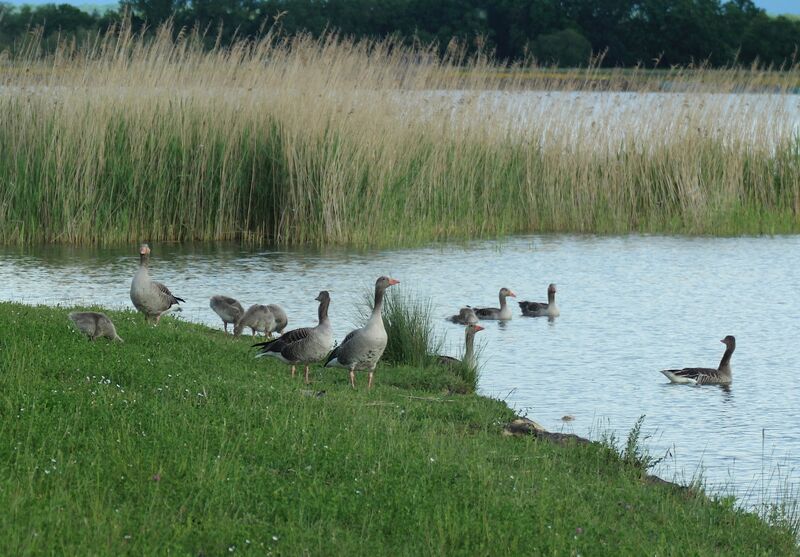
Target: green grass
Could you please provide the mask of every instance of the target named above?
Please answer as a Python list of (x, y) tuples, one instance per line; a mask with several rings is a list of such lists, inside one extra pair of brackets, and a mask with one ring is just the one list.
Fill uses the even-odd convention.
[(500, 434), (513, 413), (501, 402), (474, 395), (445, 395), (449, 383), (461, 381), (441, 369), (437, 371), (379, 365), (375, 388), (369, 393), (362, 375), (354, 392), (342, 370), (314, 370), (311, 388), (291, 379), (286, 365), (253, 359), (248, 339), (235, 340), (219, 331), (165, 317), (157, 328), (146, 326), (138, 314), (108, 311), (125, 343), (88, 342), (70, 328), (66, 309), (0, 303), (0, 481), (0, 537), (6, 555), (104, 555), (218, 555), (236, 553), (299, 555), (490, 555), (533, 554), (786, 555), (798, 553), (790, 532), (702, 495), (644, 483), (641, 467), (624, 464), (616, 453), (600, 445), (563, 447)]

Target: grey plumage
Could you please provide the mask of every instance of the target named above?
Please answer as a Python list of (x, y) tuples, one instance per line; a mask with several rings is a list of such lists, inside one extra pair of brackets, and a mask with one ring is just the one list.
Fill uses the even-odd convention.
[(660, 370), (672, 383), (705, 384), (730, 384), (732, 381), (732, 369), (730, 363), (731, 358), (736, 346), (735, 336), (729, 335), (720, 341), (727, 346), (718, 368), (689, 368)]
[(388, 339), (381, 314), (385, 289), (400, 282), (387, 276), (382, 276), (376, 281), (375, 292), (375, 303), (370, 317), (364, 327), (355, 330), (348, 334), (339, 346), (334, 349), (328, 357), (325, 363), (325, 367), (340, 367), (349, 369), (351, 386), (355, 389), (355, 370), (367, 370), (369, 374), (368, 389), (372, 386), (374, 370), (386, 347)]
[(274, 320), (274, 328), (271, 332), (276, 332), (282, 334), (288, 323), (288, 319), (287, 315), (281, 306), (274, 304), (268, 304), (267, 306), (273, 314)]
[(83, 333), (92, 341), (98, 338), (103, 337), (118, 341), (123, 342), (122, 338), (118, 336), (113, 322), (105, 314), (97, 312), (71, 312), (68, 317), (82, 333)]
[(474, 352), (474, 338), (476, 333), (485, 329), (481, 326), (476, 324), (470, 324), (465, 327), (465, 351), (463, 359), (462, 361), (450, 356), (440, 355), (437, 358), (439, 364), (449, 366), (454, 366), (462, 363), (475, 369), (476, 363)]
[(320, 361), (326, 357), (333, 347), (333, 340), (331, 327), (328, 315), (328, 310), (330, 303), (330, 294), (326, 291), (321, 291), (316, 300), (320, 302), (318, 310), (318, 324), (314, 327), (299, 328), (287, 332), (278, 338), (253, 345), (260, 348), (256, 357), (273, 357), (292, 365), (292, 375), (294, 376), (296, 364), (305, 364), (305, 381), (309, 382), (308, 375), (309, 369), (308, 364)]
[(268, 306), (260, 304), (251, 305), (235, 325), (233, 332), (234, 336), (239, 336), (245, 327), (250, 327), (252, 334), (254, 337), (256, 332), (264, 332), (265, 336), (275, 330), (275, 319), (271, 311)]
[(172, 306), (185, 301), (181, 298), (174, 296), (168, 288), (162, 283), (152, 280), (149, 275), (149, 266), (150, 248), (146, 243), (140, 247), (140, 265), (131, 283), (130, 296), (132, 302), (138, 311), (142, 312), (148, 322), (154, 317), (156, 325), (163, 314), (170, 310)]
[(499, 296), (500, 308), (476, 308), (474, 311), (478, 318), (482, 320), (508, 320), (512, 318), (512, 314), (511, 310), (507, 305), (506, 299), (508, 296), (512, 297), (516, 297), (515, 293), (506, 287), (500, 289)]
[(452, 322), (457, 324), (466, 325), (477, 324), (479, 320), (475, 312), (470, 306), (459, 309), (459, 313), (448, 318), (448, 320)]
[(244, 314), (244, 310), (240, 302), (234, 298), (222, 295), (215, 295), (210, 298), (209, 304), (211, 309), (223, 320), (225, 333), (227, 330), (228, 323), (235, 325)]
[(521, 309), (523, 316), (534, 317), (540, 317), (544, 316), (549, 317), (555, 317), (559, 316), (560, 312), (555, 300), (556, 290), (556, 285), (551, 283), (548, 287), (548, 303), (538, 302), (522, 301), (518, 303)]

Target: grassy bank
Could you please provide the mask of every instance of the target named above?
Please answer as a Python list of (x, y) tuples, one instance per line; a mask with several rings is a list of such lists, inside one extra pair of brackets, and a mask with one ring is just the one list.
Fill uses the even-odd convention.
[[(630, 231), (705, 234), (790, 233), (800, 230), (800, 150), (788, 95), (800, 82), (800, 72), (733, 68), (726, 70), (692, 69), (558, 72), (528, 64), (506, 68), (482, 56), (467, 61), (455, 50), (443, 61), (426, 51), (388, 43), (352, 43), (332, 37), (321, 39), (268, 37), (222, 49), (204, 50), (196, 36), (186, 32), (174, 40), (168, 28), (150, 42), (123, 29), (85, 45), (65, 44), (55, 56), (41, 56), (35, 42), (2, 61), (0, 80), (0, 242), (119, 243), (133, 241), (236, 239), (287, 244), (408, 245), (439, 239), (481, 237), (535, 231), (625, 232)], [(593, 96), (546, 96), (559, 91), (627, 91), (606, 105)], [(515, 96), (524, 90), (541, 92), (535, 99)], [(647, 96), (651, 91), (680, 91), (680, 95)]]
[(2, 303), (0, 307), (0, 504), (0, 535), (7, 554), (136, 554), (217, 555), (246, 551), (256, 554), (502, 554), (583, 555), (606, 554), (796, 554), (792, 534), (724, 504), (671, 488), (645, 484), (640, 469), (623, 465), (614, 452), (600, 446), (562, 446), (499, 434), (512, 414), (502, 403), (473, 395), (444, 395), (459, 379), (442, 371), (380, 366), (374, 391), (350, 390), (344, 372), (316, 370), (310, 389), (290, 377), (285, 365), (253, 359), (246, 338), (238, 342), (214, 330), (169, 319), (150, 329), (134, 313), (110, 312), (125, 343), (87, 342), (68, 327), (67, 310)]

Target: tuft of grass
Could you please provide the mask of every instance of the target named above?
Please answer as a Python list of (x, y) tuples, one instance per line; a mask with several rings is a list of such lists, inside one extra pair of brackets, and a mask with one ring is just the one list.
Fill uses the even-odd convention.
[[(410, 366), (419, 369), (422, 374), (426, 374), (435, 381), (441, 367), (439, 359), (443, 346), (443, 341), (435, 333), (432, 304), (429, 299), (424, 300), (401, 287), (388, 290), (384, 298), (383, 319), (388, 338), (387, 346), (383, 358), (386, 362)], [(449, 371), (461, 381), (448, 385), (445, 390), (460, 393), (475, 393), (478, 384), (479, 372), (478, 367), (472, 367), (462, 362), (448, 367)], [(360, 316), (362, 320), (368, 318), (373, 306), (373, 291), (365, 291), (363, 309)], [(480, 353), (479, 347), (476, 352)]]
[[(464, 555), (640, 553), (695, 555), (797, 555), (794, 539), (786, 528), (768, 525), (756, 516), (701, 496), (641, 482), (641, 472), (601, 445), (557, 445), (501, 435), (502, 425), (514, 416), (503, 403), (475, 395), (447, 396), (415, 367), (380, 365), (373, 391), (350, 389), (345, 371), (314, 368), (314, 385), (306, 386), (278, 362), (254, 359), (247, 339), (235, 339), (218, 331), (165, 316), (157, 327), (147, 326), (133, 312), (107, 311), (126, 343), (88, 342), (69, 325), (68, 308), (36, 307), (0, 302), (0, 506), (0, 534), (5, 552), (14, 555), (48, 554), (217, 555), (244, 552), (296, 555)], [(456, 380), (440, 369), (440, 383)]]
[(36, 35), (2, 61), (0, 82), (0, 242), (122, 243), (142, 240), (238, 240), (281, 244), (408, 245), (436, 240), (494, 236), (524, 232), (656, 232), (723, 235), (797, 232), (800, 228), (800, 159), (790, 95), (800, 80), (800, 69), (690, 67), (661, 71), (588, 69), (559, 71), (527, 63), (509, 68), (484, 56), (468, 60), (457, 48), (441, 59), (430, 49), (387, 41), (353, 41), (334, 35), (285, 37), (270, 31), (258, 40), (207, 49), (198, 31), (177, 32), (165, 25), (152, 40), (122, 25), (88, 41), (62, 44), (53, 54), (37, 47)]

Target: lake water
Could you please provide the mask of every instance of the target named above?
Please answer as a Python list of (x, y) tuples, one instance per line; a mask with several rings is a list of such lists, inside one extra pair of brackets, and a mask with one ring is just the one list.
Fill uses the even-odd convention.
[[(463, 305), (496, 306), (499, 287), (506, 286), (517, 292), (517, 300), (546, 301), (547, 284), (558, 283), (559, 319), (521, 317), (515, 303), (513, 320), (507, 323), (487, 322), (478, 338), (483, 347), (480, 393), (499, 398), (549, 429), (598, 438), (613, 433), (623, 440), (639, 416), (645, 415), (646, 445), (653, 456), (670, 455), (656, 470), (662, 477), (687, 482), (700, 475), (712, 490), (734, 492), (750, 504), (780, 499), (787, 483), (800, 485), (800, 368), (796, 360), (800, 326), (800, 237), (747, 238), (609, 237), (555, 235), (377, 252), (299, 251), (245, 248), (231, 244), (153, 245), (152, 275), (187, 300), (181, 317), (221, 328), (222, 323), (208, 307), (208, 298), (217, 292), (235, 296), (244, 303), (280, 303), (289, 312), (289, 328), (315, 324), (317, 303), (313, 300), (321, 288), (332, 290), (331, 318), (339, 340), (358, 322), (356, 307), (379, 274), (399, 278), (402, 289), (430, 299), (451, 355), (463, 351), (463, 329), (444, 320)], [(113, 308), (131, 307), (128, 286), (138, 264), (137, 246), (119, 249), (49, 247), (24, 250), (0, 247), (0, 299), (35, 304), (96, 304)], [(716, 367), (725, 347), (718, 341), (730, 333), (738, 339), (732, 362), (734, 382), (730, 388), (671, 385), (658, 369), (691, 366)]]

